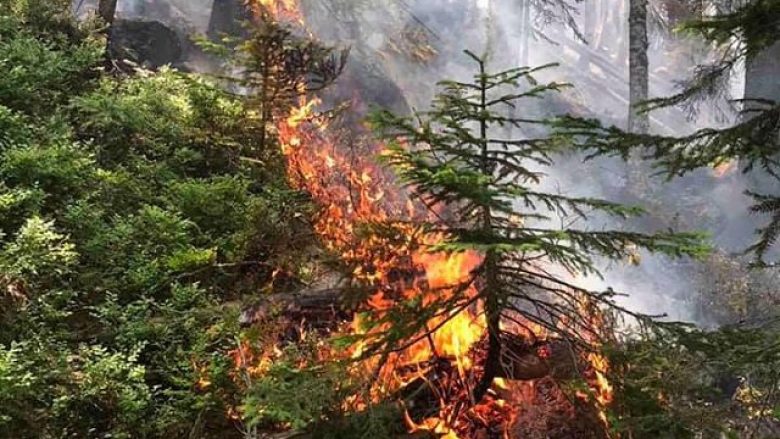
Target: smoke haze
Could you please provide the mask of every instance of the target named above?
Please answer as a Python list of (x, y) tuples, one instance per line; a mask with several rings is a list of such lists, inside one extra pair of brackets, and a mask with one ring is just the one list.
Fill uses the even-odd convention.
[[(492, 71), (523, 65), (535, 66), (554, 62), (561, 65), (539, 75), (541, 80), (570, 82), (576, 87), (560, 97), (522, 110), (538, 114), (554, 114), (569, 110), (582, 116), (597, 117), (605, 123), (625, 127), (628, 110), (627, 9), (622, 0), (597, 0), (581, 3), (577, 9), (558, 8), (554, 2), (529, 2), (530, 10), (513, 0), (302, 0), (302, 10), (313, 35), (331, 44), (352, 47), (346, 80), (357, 80), (371, 93), (371, 100), (397, 110), (424, 109), (436, 91), (432, 85), (443, 78), (464, 79), (473, 75), (473, 66), (462, 53), (462, 49), (488, 54)], [(750, 200), (742, 193), (752, 184), (736, 170), (718, 179), (710, 169), (668, 182), (654, 178), (645, 194), (632, 193), (626, 189), (626, 166), (621, 160), (603, 159), (583, 164), (581, 156), (560, 157), (544, 186), (576, 195), (586, 195), (648, 207), (652, 215), (625, 225), (600, 218), (578, 226), (596, 229), (628, 227), (648, 232), (675, 228), (684, 232), (698, 227), (710, 233), (715, 244), (728, 252), (737, 252), (750, 244), (757, 222), (746, 213)], [(699, 266), (693, 262), (643, 255), (640, 265), (616, 264), (604, 267), (605, 279), (583, 279), (586, 286), (601, 290), (608, 286), (631, 295), (623, 303), (635, 310), (652, 314), (667, 313), (670, 318), (709, 324), (694, 312)], [(695, 42), (662, 32), (655, 27), (651, 34), (650, 61), (650, 97), (668, 95), (677, 89), (675, 81), (688, 76), (695, 65), (705, 59), (708, 51)], [(211, 0), (173, 0), (167, 1), (119, 0), (119, 16), (163, 20), (190, 33), (205, 33), (211, 13)], [(652, 113), (651, 123), (654, 133), (683, 134), (704, 126), (728, 124), (734, 116), (722, 102), (704, 105), (694, 121), (678, 108)], [(733, 97), (741, 97), (741, 80), (734, 79)], [(86, 1), (82, 8), (94, 8), (94, 2)], [(167, 18), (158, 15), (168, 7)]]

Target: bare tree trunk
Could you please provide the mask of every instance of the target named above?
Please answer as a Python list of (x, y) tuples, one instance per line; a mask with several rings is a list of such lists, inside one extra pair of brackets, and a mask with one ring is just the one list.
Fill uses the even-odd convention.
[(530, 0), (521, 0), (520, 10), (521, 20), (520, 53), (519, 60), (521, 66), (528, 66), (529, 62), (529, 53), (530, 49), (529, 40), (532, 33), (531, 24), (531, 9)]
[(108, 26), (107, 33), (110, 31), (110, 28), (114, 21), (117, 5), (118, 0), (100, 0), (98, 4), (98, 14), (101, 18)]
[[(628, 18), (629, 38), (629, 91), (628, 130), (633, 133), (648, 134), (650, 126), (648, 113), (639, 113), (637, 105), (648, 99), (649, 89), (649, 65), (647, 52), (648, 48), (647, 22), (648, 0), (629, 0), (629, 14)], [(649, 184), (647, 175), (643, 168), (639, 149), (629, 155), (627, 164), (626, 189), (635, 196), (642, 198), (646, 194)]]
[(97, 11), (99, 16), (104, 22), (106, 27), (104, 32), (106, 39), (104, 58), (105, 65), (110, 71), (113, 65), (112, 58), (111, 35), (112, 26), (114, 22), (118, 0), (99, 0)]
[(637, 108), (638, 104), (648, 99), (649, 87), (649, 71), (647, 50), (648, 50), (647, 20), (648, 4), (647, 0), (630, 0), (629, 19), (629, 102), (628, 127), (629, 131), (637, 133), (647, 133), (649, 129), (649, 116), (645, 113), (638, 113)]

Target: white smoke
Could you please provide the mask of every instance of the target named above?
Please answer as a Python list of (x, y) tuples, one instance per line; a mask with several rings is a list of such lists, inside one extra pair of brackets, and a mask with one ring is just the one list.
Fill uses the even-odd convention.
[[(410, 107), (424, 110), (435, 92), (434, 84), (443, 78), (468, 79), (473, 75), (473, 65), (461, 52), (466, 48), (477, 54), (489, 53), (491, 69), (498, 70), (525, 64), (533, 66), (555, 62), (562, 66), (540, 74), (540, 79), (572, 82), (576, 88), (566, 93), (566, 101), (589, 116), (597, 117), (609, 124), (624, 126), (628, 111), (627, 18), (624, 0), (596, 0), (581, 4), (572, 17), (588, 42), (581, 41), (576, 33), (559, 18), (568, 12), (563, 8), (528, 15), (516, 0), (301, 0), (306, 21), (313, 34), (329, 44), (352, 47), (349, 69), (353, 75), (373, 75), (393, 83)], [(672, 182), (652, 181), (655, 215), (661, 209), (670, 220), (661, 225), (638, 221), (628, 226), (649, 232), (671, 225), (687, 230), (697, 227), (710, 232), (715, 243), (729, 251), (738, 251), (750, 242), (756, 222), (746, 214), (749, 201), (742, 193), (749, 185), (739, 173), (717, 180), (706, 169)], [(632, 309), (652, 314), (665, 313), (676, 320), (694, 320), (692, 299), (695, 295), (697, 264), (646, 255), (638, 266), (605, 266), (605, 279), (585, 278), (585, 286), (601, 290), (609, 286), (629, 294), (624, 303)], [(559, 188), (564, 192), (625, 202), (624, 190), (626, 169), (621, 160), (605, 159), (583, 165), (578, 157), (561, 158), (546, 183), (548, 188)], [(674, 35), (655, 35), (650, 50), (651, 96), (665, 96), (677, 90), (675, 81), (686, 77), (706, 55), (705, 47)], [(151, 3), (168, 3), (175, 16), (202, 33), (206, 30), (211, 10), (211, 0), (120, 0), (120, 14), (143, 14)], [(731, 120), (706, 106), (694, 122), (676, 108), (652, 114), (652, 129), (658, 133), (683, 134), (714, 123), (725, 124)], [(585, 226), (592, 228), (619, 228), (624, 225), (600, 218)], [(737, 80), (733, 89), (738, 93), (741, 83)]]
[[(579, 102), (589, 115), (598, 117), (606, 123), (624, 126), (628, 108), (628, 80), (627, 55), (620, 56), (621, 50), (627, 51), (627, 13), (622, 0), (602, 0), (595, 3), (603, 21), (594, 25), (605, 35), (612, 31), (611, 38), (602, 38), (597, 42), (581, 42), (573, 30), (549, 17), (524, 18), (518, 2), (503, 0), (442, 0), (374, 1), (375, 7), (360, 11), (347, 22), (339, 22), (338, 17), (325, 15), (317, 6), (319, 0), (305, 2), (309, 13), (307, 19), (316, 34), (335, 44), (351, 44), (357, 56), (353, 62), (371, 62), (380, 64), (385, 74), (398, 84), (412, 107), (424, 109), (434, 92), (432, 84), (443, 78), (468, 79), (473, 73), (473, 65), (459, 52), (466, 48), (478, 54), (489, 52), (493, 71), (517, 66), (525, 57), (529, 66), (558, 62), (562, 67), (540, 74), (541, 79), (571, 82), (576, 87), (566, 95), (568, 102)], [(746, 214), (750, 201), (743, 193), (748, 185), (738, 173), (716, 181), (706, 169), (669, 183), (659, 178), (652, 181), (654, 196), (660, 197), (653, 209), (662, 209), (672, 225), (687, 231), (699, 228), (711, 233), (714, 243), (730, 252), (742, 249), (749, 243), (756, 223)], [(604, 280), (593, 277), (582, 280), (585, 287), (602, 290), (610, 287), (629, 294), (621, 303), (634, 310), (650, 314), (666, 314), (673, 320), (694, 320), (697, 263), (644, 254), (640, 265), (614, 264), (604, 267)], [(567, 193), (599, 197), (620, 202), (638, 202), (624, 199), (625, 167), (620, 160), (606, 159), (582, 165), (579, 158), (562, 158), (545, 183), (546, 188), (556, 188)], [(649, 51), (651, 66), (651, 96), (669, 95), (677, 89), (676, 81), (687, 76), (696, 64), (703, 60), (707, 53), (697, 42), (671, 35), (657, 36)], [(682, 135), (701, 127), (729, 123), (729, 119), (705, 106), (694, 121), (678, 108), (653, 113), (653, 130), (659, 133)], [(408, 26), (421, 28), (429, 44), (437, 48), (440, 56), (426, 64), (411, 60), (401, 54), (387, 53), (387, 47), (395, 44)], [(663, 230), (670, 225), (636, 222), (626, 226), (646, 232)], [(583, 226), (590, 228), (620, 228), (627, 225), (601, 218)], [(574, 17), (580, 29), (588, 33), (582, 15)], [(345, 32), (333, 32), (340, 26), (350, 27), (349, 38), (343, 38)]]

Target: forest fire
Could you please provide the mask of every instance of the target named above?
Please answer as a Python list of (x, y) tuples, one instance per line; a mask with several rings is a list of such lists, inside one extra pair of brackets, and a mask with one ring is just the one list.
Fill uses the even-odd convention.
[[(486, 320), (471, 272), (483, 262), (483, 256), (473, 251), (458, 253), (430, 253), (426, 248), (439, 242), (444, 236), (423, 233), (409, 224), (408, 220), (433, 214), (408, 199), (406, 195), (374, 160), (384, 149), (384, 145), (369, 139), (365, 133), (346, 138), (327, 116), (317, 112), (320, 100), (301, 97), (297, 107), (277, 117), (276, 128), (282, 151), (287, 160), (289, 180), (294, 187), (310, 194), (319, 210), (314, 222), (315, 230), (326, 247), (351, 268), (353, 279), (374, 291), (363, 304), (363, 309), (381, 318), (401, 301), (419, 301), (423, 307), (430, 302), (447, 300), (464, 284), (466, 301), (444, 314), (430, 317), (424, 324), (419, 336), (399, 349), (367, 355), (368, 342), (359, 342), (351, 355), (371, 367), (376, 379), (370, 393), (373, 399), (396, 397), (413, 405), (406, 407), (405, 418), (409, 431), (428, 431), (449, 439), (480, 437), (512, 438), (520, 434), (512, 432), (519, 423), (537, 422), (554, 409), (537, 409), (552, 404), (567, 417), (574, 417), (580, 405), (567, 400), (551, 377), (539, 384), (496, 378), (490, 392), (480, 401), (474, 401), (473, 390), (483, 372), (486, 355)], [(605, 424), (604, 408), (611, 402), (611, 386), (606, 377), (608, 362), (601, 354), (590, 353), (585, 360), (591, 372), (588, 381), (594, 396), (582, 395), (582, 401), (595, 401), (597, 416)], [(261, 0), (258, 4), (278, 20), (301, 23), (303, 19), (294, 0)], [(522, 328), (504, 328), (507, 332), (516, 331), (518, 339), (546, 340), (548, 332), (534, 322), (525, 322)], [(381, 334), (389, 329), (386, 323), (366, 330), (361, 313), (356, 313), (351, 330), (371, 341), (372, 334)], [(542, 368), (550, 368), (546, 363), (549, 347), (542, 342), (531, 355)], [(366, 233), (364, 229), (372, 224), (392, 223), (392, 234)], [(242, 355), (239, 367), (247, 367)]]
[(502, 0), (2, 0), (0, 9), (0, 439), (80, 438), (215, 439), (590, 439), (719, 438), (780, 439), (780, 116), (780, 0), (708, 3), (667, 0), (526, 1)]
[[(403, 237), (391, 240), (371, 234), (365, 236), (360, 233), (360, 225), (406, 215), (421, 215), (399, 189), (392, 190), (392, 181), (370, 158), (380, 153), (382, 145), (363, 141), (360, 151), (349, 151), (337, 142), (326, 117), (316, 113), (317, 100), (303, 100), (277, 127), (283, 150), (288, 162), (289, 177), (294, 186), (309, 193), (321, 209), (315, 221), (315, 229), (329, 249), (338, 253), (347, 264), (354, 267), (353, 277), (377, 289), (364, 305), (377, 315), (388, 312), (399, 298), (410, 299), (418, 296), (424, 305), (429, 301), (446, 299), (450, 290), (468, 279), (472, 270), (481, 263), (481, 256), (473, 252), (449, 254), (427, 252), (416, 247), (421, 243), (434, 244), (438, 236), (421, 236), (410, 226), (401, 223), (396, 230)], [(414, 408), (407, 409), (406, 420), (410, 431), (430, 431), (451, 439), (472, 437), (479, 429), (510, 438), (512, 425), (522, 419), (543, 416), (545, 412), (524, 410), (526, 418), (518, 412), (521, 407), (547, 404), (551, 400), (533, 396), (542, 389), (549, 393), (561, 393), (550, 386), (529, 387), (525, 384), (497, 378), (493, 391), (476, 406), (470, 394), (481, 373), (484, 358), (485, 318), (477, 302), (449, 314), (432, 318), (425, 325), (431, 334), (382, 359), (374, 358), (363, 360), (374, 367), (379, 380), (372, 394), (376, 398), (403, 394), (407, 388), (425, 388), (426, 397), (435, 399), (438, 413), (412, 414)], [(612, 390), (607, 378), (608, 362), (602, 355), (594, 352), (587, 355), (592, 396), (581, 395), (582, 402), (595, 401), (600, 421), (606, 423), (604, 409), (612, 400)], [(544, 340), (547, 334), (541, 327), (527, 322), (534, 334), (519, 334)], [(361, 317), (357, 313), (353, 326), (354, 333), (363, 333)], [(571, 404), (559, 394), (554, 400), (557, 407)], [(397, 272), (414, 273), (412, 279), (398, 279)], [(361, 357), (363, 345), (357, 345), (352, 356)], [(471, 282), (468, 298), (477, 294)], [(379, 326), (371, 330), (381, 332), (388, 328)], [(572, 406), (567, 409), (572, 416), (576, 408)]]
[(726, 177), (735, 173), (738, 168), (738, 160), (729, 160), (717, 164), (712, 167), (711, 171), (713, 176), (719, 179)]
[(270, 14), (276, 20), (281, 21), (294, 22), (300, 24), (304, 24), (303, 18), (297, 0), (246, 0), (247, 5), (253, 8), (256, 15), (263, 11)]

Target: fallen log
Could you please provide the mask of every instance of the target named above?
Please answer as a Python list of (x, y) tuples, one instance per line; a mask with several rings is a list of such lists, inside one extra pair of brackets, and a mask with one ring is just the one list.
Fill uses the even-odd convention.
[(306, 321), (308, 326), (315, 328), (336, 327), (338, 323), (346, 321), (352, 318), (354, 311), (349, 309), (343, 302), (344, 290), (336, 288), (311, 291), (305, 291), (289, 294), (275, 294), (264, 297), (257, 303), (241, 312), (239, 319), (240, 326), (247, 327), (276, 316), (280, 316), (287, 320), (297, 322)]

